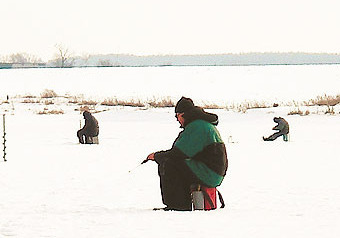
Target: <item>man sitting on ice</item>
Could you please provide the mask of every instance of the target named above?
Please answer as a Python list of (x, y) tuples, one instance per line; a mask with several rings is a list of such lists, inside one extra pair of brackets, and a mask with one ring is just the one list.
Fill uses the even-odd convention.
[(98, 122), (94, 116), (89, 112), (88, 111), (84, 111), (83, 116), (85, 120), (85, 124), (83, 128), (77, 131), (77, 136), (81, 144), (84, 144), (84, 136), (85, 138), (85, 144), (92, 144), (94, 143), (92, 139), (93, 137), (97, 137), (99, 133), (99, 129)]
[(288, 122), (284, 119), (280, 117), (274, 117), (273, 121), (277, 123), (277, 125), (271, 129), (276, 130), (278, 130), (279, 131), (266, 138), (264, 136), (263, 139), (265, 141), (272, 141), (281, 136), (283, 136), (283, 140), (286, 141), (288, 141), (289, 126)]
[(217, 115), (206, 112), (201, 108), (194, 105), (193, 101), (189, 98), (182, 97), (177, 103), (175, 110), (175, 116), (183, 130), (179, 134), (173, 144), (172, 148), (168, 150), (155, 152), (148, 155), (147, 159), (157, 162), (158, 166), (158, 173), (160, 177), (160, 182), (162, 201), (166, 206), (163, 210), (180, 210), (182, 211), (191, 210), (191, 192), (190, 194), (191, 185), (198, 184), (211, 188), (215, 188), (221, 184), (226, 173), (228, 165), (226, 150), (225, 146), (216, 127), (218, 123), (218, 119)]

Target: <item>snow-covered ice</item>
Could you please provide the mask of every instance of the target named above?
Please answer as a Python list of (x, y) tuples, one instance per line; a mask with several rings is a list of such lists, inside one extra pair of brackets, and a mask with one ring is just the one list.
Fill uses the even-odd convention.
[[(339, 168), (340, 117), (338, 106), (335, 115), (311, 114), (307, 116), (286, 115), (292, 108), (283, 107), (248, 110), (245, 114), (221, 109), (208, 111), (218, 114), (220, 121), (218, 128), (226, 144), (229, 162), (229, 167), (225, 180), (219, 188), (224, 197), (226, 208), (213, 211), (175, 212), (151, 211), (155, 207), (162, 207), (156, 163), (150, 162), (135, 168), (150, 152), (170, 148), (180, 129), (173, 112), (173, 108), (148, 108), (112, 107), (106, 111), (94, 114), (100, 125), (99, 145), (81, 145), (77, 143), (76, 132), (80, 126), (81, 115), (74, 105), (48, 105), (64, 109), (65, 113), (60, 115), (39, 115), (35, 112), (49, 106), (38, 104), (22, 104), (17, 101), (12, 104), (2, 104), (0, 108), (2, 114), (7, 107), (6, 118), (7, 162), (0, 161), (0, 237), (128, 237), (233, 237), (290, 238), (335, 238), (340, 236), (340, 201)], [(31, 88), (29, 83), (24, 82), (27, 88), (20, 86), (15, 91), (13, 80), (22, 80), (21, 75), (42, 75), (44, 70), (33, 73), (35, 70), (0, 71), (1, 80), (5, 78), (5, 90), (2, 86), (1, 92), (11, 91), (11, 95), (23, 93), (39, 93), (45, 88), (53, 89), (60, 94), (67, 91), (56, 84), (40, 85), (41, 81)], [(284, 116), (290, 124), (291, 132), (289, 143), (279, 138), (272, 142), (263, 142), (261, 137), (272, 134), (273, 116)], [(323, 67), (311, 66), (307, 71), (324, 72), (337, 87), (340, 80), (339, 67), (329, 66), (332, 70), (326, 74)], [(146, 70), (165, 70), (165, 76), (170, 71), (172, 75), (195, 74), (204, 69), (182, 68), (172, 72), (170, 67)], [(313, 98), (315, 91), (332, 94), (336, 89), (327, 85), (322, 89), (318, 83), (311, 83), (318, 88), (306, 87), (309, 98)], [(268, 66), (261, 70), (245, 67), (230, 69), (240, 71), (255, 70), (258, 78), (276, 70)], [(101, 88), (86, 84), (80, 88), (94, 87), (94, 96), (111, 92), (103, 84)], [(229, 70), (211, 67), (212, 77)], [(68, 89), (72, 93), (78, 93), (78, 88), (70, 82)], [(287, 90), (281, 93), (295, 100), (295, 93)], [(177, 97), (181, 91), (157, 94)], [(201, 86), (191, 92), (199, 100)], [(83, 69), (81, 76), (71, 71), (72, 77), (80, 77), (91, 69)], [(49, 72), (55, 78), (66, 73), (61, 69), (56, 75)], [(214, 99), (214, 95), (200, 98), (203, 100)], [(288, 68), (300, 75), (299, 68)], [(253, 95), (262, 90), (256, 88), (252, 88)], [(148, 96), (152, 97), (157, 90), (153, 88)], [(235, 89), (242, 89), (240, 85), (231, 85)], [(145, 84), (139, 94), (145, 94)], [(133, 75), (137, 72), (124, 72)], [(39, 82), (32, 78), (32, 83)], [(286, 74), (285, 69), (278, 68)], [(189, 90), (185, 96), (190, 96)]]
[(7, 95), (14, 96), (18, 94), (25, 95), (29, 94), (38, 95), (45, 89), (52, 89), (59, 95), (69, 94), (74, 95), (82, 94), (94, 98), (112, 97), (125, 98), (137, 98), (142, 99), (168, 96), (176, 100), (183, 95), (189, 95), (197, 102), (214, 102), (223, 104), (227, 102), (242, 102), (246, 100), (271, 101), (276, 101), (308, 100), (323, 94), (334, 95), (339, 94), (340, 82), (340, 65), (291, 65), (289, 66), (250, 66), (242, 67), (238, 66), (212, 67), (139, 67), (98, 68), (32, 69), (13, 69), (0, 71), (0, 80), (5, 86), (0, 87), (0, 95)]

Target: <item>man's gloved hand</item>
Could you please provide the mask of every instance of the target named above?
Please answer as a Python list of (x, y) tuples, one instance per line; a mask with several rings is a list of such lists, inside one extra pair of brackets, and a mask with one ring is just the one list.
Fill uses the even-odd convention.
[(152, 153), (148, 155), (147, 158), (148, 159), (146, 159), (141, 163), (144, 163), (148, 161), (149, 160), (153, 160), (154, 162), (155, 157), (154, 159), (154, 154), (156, 153)]

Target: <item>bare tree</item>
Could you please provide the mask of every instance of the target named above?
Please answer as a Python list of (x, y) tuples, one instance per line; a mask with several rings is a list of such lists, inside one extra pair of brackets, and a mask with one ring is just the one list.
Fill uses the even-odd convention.
[(72, 57), (70, 52), (68, 48), (61, 44), (56, 44), (55, 47), (56, 47), (58, 51), (56, 59), (56, 61), (59, 67), (63, 68), (65, 67), (69, 67), (73, 65), (74, 60)]

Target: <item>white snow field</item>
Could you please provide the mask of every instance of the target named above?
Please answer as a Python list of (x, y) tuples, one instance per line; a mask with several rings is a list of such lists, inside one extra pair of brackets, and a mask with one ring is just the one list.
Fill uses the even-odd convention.
[[(150, 162), (136, 167), (151, 152), (170, 148), (180, 129), (174, 115), (174, 108), (158, 108), (106, 107), (107, 111), (93, 114), (99, 120), (100, 132), (98, 145), (79, 145), (75, 134), (83, 121), (77, 105), (65, 103), (56, 103), (52, 105), (19, 103), (21, 99), (16, 98), (0, 105), (0, 112), (6, 115), (7, 162), (0, 161), (0, 237), (72, 237), (120, 238), (199, 237), (321, 238), (337, 238), (340, 234), (340, 198), (339, 167), (340, 119), (339, 106), (335, 107), (335, 115), (324, 114), (322, 106), (310, 108), (311, 114), (307, 116), (286, 115), (296, 107), (280, 107), (248, 110), (245, 114), (224, 109), (206, 110), (218, 114), (220, 122), (218, 128), (226, 144), (229, 162), (229, 167), (225, 179), (219, 189), (224, 197), (226, 208), (209, 211), (177, 212), (153, 211), (153, 207), (162, 207), (156, 163)], [(0, 70), (0, 96), (24, 94), (39, 94), (46, 88), (55, 90), (59, 95), (83, 93), (97, 98), (114, 97), (134, 97), (147, 98), (169, 96), (178, 99), (183, 95), (198, 101), (232, 100), (235, 94), (235, 101), (250, 100), (307, 100), (322, 94), (338, 94), (340, 87), (340, 66), (266, 66), (262, 67), (201, 67), (56, 69)], [(261, 137), (272, 134), (273, 116), (282, 116), (290, 123), (291, 133), (289, 142), (284, 142), (281, 137), (272, 142), (264, 142)], [(37, 115), (46, 107), (65, 110), (63, 115)], [(279, 82), (284, 84), (281, 91), (276, 88)], [(141, 79), (135, 83), (131, 76)], [(223, 88), (227, 93), (223, 98)], [(288, 82), (281, 82), (286, 77)]]

